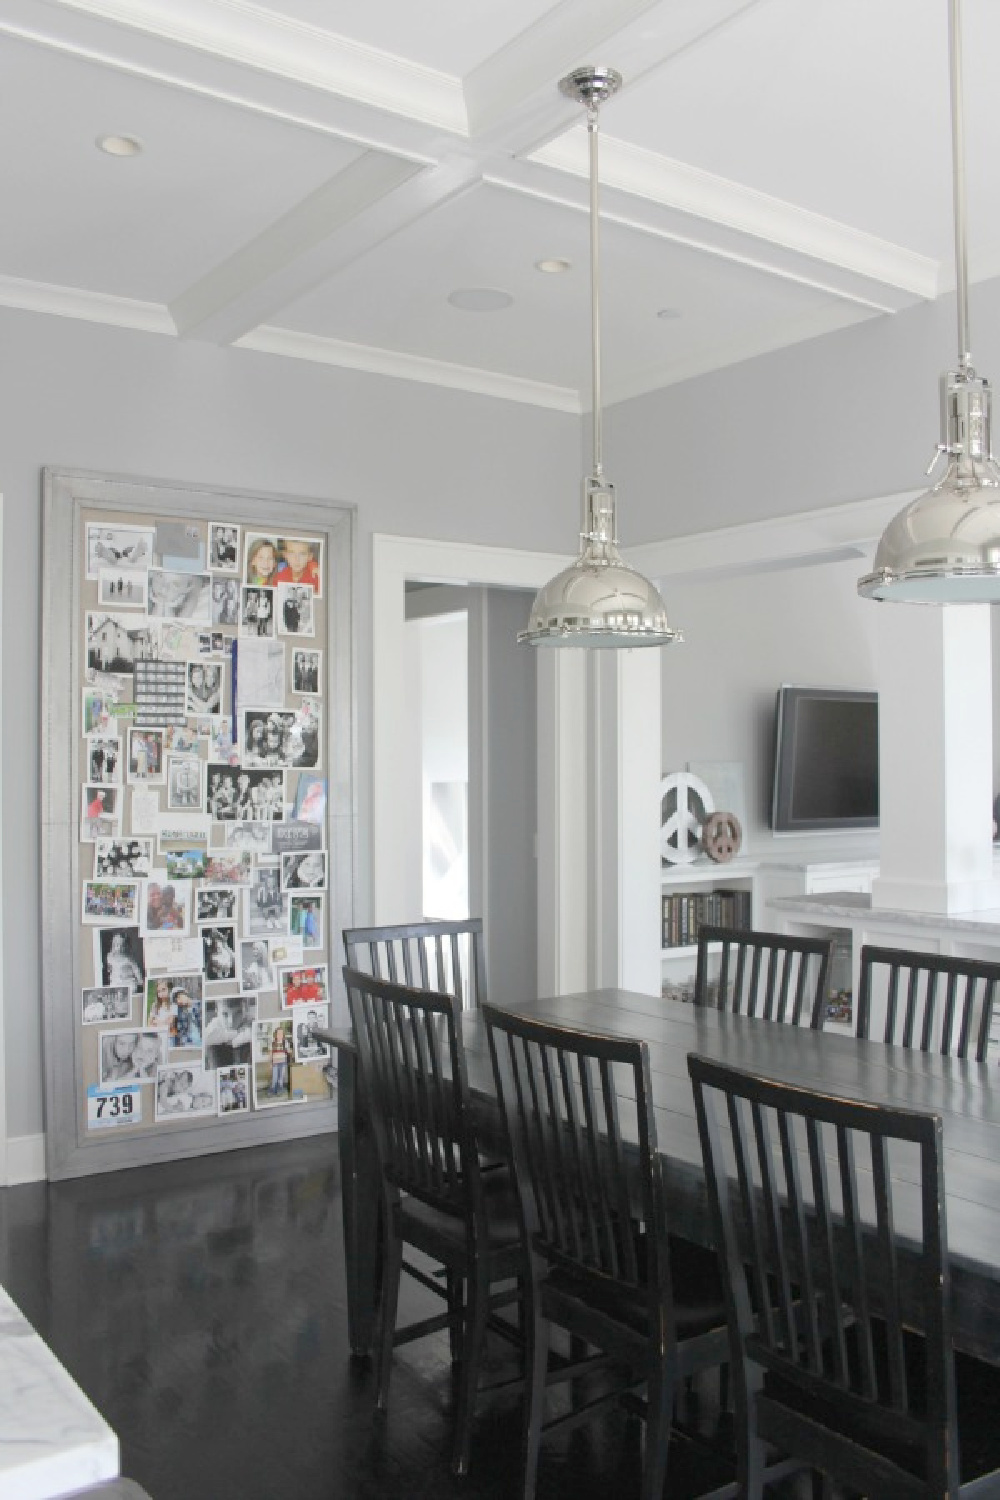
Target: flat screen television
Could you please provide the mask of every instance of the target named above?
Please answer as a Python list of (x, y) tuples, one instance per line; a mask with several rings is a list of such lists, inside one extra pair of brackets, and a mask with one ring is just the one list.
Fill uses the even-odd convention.
[(782, 686), (777, 694), (771, 827), (776, 833), (878, 828), (879, 817), (878, 782), (878, 704), (876, 692)]

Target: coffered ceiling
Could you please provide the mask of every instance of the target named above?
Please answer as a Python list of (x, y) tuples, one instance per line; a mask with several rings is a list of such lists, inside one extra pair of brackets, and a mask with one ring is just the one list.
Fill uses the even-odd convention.
[[(557, 81), (574, 66), (594, 62), (619, 68), (627, 85), (601, 114), (605, 392), (611, 402), (871, 317), (888, 316), (953, 287), (946, 0), (303, 0), (4, 0), (0, 13), (0, 304), (457, 387), (576, 412), (587, 405), (590, 377), (586, 135), (579, 107), (560, 96)], [(1000, 140), (1000, 3), (964, 0), (970, 257), (973, 280), (1000, 272), (1000, 202), (994, 165)], [(497, 310), (471, 311), (448, 299), (464, 293), (501, 293)], [(109, 134), (137, 139), (138, 155), (109, 156), (95, 144)], [(562, 275), (537, 270), (544, 259), (569, 262)]]

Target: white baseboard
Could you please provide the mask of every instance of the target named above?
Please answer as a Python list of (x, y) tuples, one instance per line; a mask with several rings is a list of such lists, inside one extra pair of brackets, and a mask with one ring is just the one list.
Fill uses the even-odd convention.
[(41, 1133), (8, 1138), (6, 1145), (7, 1164), (6, 1185), (10, 1186), (44, 1180), (46, 1176), (45, 1161), (45, 1135)]

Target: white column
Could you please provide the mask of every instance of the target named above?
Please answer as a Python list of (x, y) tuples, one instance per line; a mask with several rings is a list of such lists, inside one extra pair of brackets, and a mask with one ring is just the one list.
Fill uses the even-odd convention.
[(540, 648), (537, 653), (538, 817), (538, 994), (544, 997), (583, 991), (591, 987), (589, 862), (591, 857), (592, 835), (588, 780), (588, 651)]
[(1000, 888), (992, 876), (992, 697), (990, 613), (988, 605), (932, 607), (884, 604), (880, 606), (879, 639), (880, 830), (881, 871), (873, 886), (873, 908), (946, 914), (1000, 907)]
[(660, 908), (661, 652), (657, 650), (593, 652), (594, 678), (591, 719), (594, 742), (592, 794), (596, 840), (592, 866), (592, 970), (595, 983), (658, 995), (661, 990)]

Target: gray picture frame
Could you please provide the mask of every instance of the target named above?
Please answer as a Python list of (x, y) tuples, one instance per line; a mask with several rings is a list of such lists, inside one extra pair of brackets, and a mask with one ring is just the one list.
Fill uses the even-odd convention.
[(79, 731), (84, 576), (86, 569), (85, 525), (97, 515), (137, 525), (158, 517), (180, 520), (227, 521), (262, 532), (280, 526), (324, 539), (326, 638), (315, 641), (324, 651), (324, 684), (330, 741), (324, 768), (328, 783), (326, 823), (329, 877), (327, 912), (332, 1001), (344, 1001), (336, 956), (340, 930), (354, 924), (358, 859), (355, 630), (356, 507), (336, 501), (48, 467), (42, 473), (43, 524), (41, 746), (43, 939), (41, 1003), (44, 1048), (46, 1175), (55, 1180), (333, 1131), (337, 1128), (337, 1099), (302, 1107), (246, 1114), (235, 1120), (208, 1116), (164, 1130), (155, 1128), (152, 1098), (141, 1127), (119, 1132), (87, 1132), (82, 1030), (77, 1006), (66, 1002), (84, 987), (78, 942), (66, 940), (78, 927), (81, 868), (78, 803), (84, 741)]

